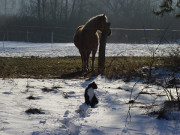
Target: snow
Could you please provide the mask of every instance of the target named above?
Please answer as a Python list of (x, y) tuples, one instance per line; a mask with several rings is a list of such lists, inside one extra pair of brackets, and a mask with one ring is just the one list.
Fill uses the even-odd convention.
[[(32, 79), (28, 78), (24, 79), (19, 78), (13, 79), (0, 78), (0, 135), (78, 135), (133, 135), (137, 134), (146, 135), (180, 135), (180, 127), (179, 112), (174, 112), (172, 116), (171, 114), (172, 120), (157, 119), (157, 115), (146, 115), (151, 112), (158, 109), (161, 104), (167, 99), (164, 90), (161, 86), (146, 84), (137, 78), (128, 82), (124, 82), (123, 80), (107, 79), (103, 76), (97, 76), (88, 80), (84, 79)], [(0, 57), (28, 57), (33, 56), (44, 57), (79, 56), (78, 51), (72, 43), (59, 43), (51, 44), (16, 42), (0, 42)], [(157, 55), (168, 55), (168, 51), (174, 49), (179, 45), (175, 44), (151, 45), (139, 44), (107, 44), (106, 56), (151, 56), (153, 51), (158, 47)], [(99, 88), (94, 90), (99, 100), (98, 104), (94, 109), (84, 103), (84, 93), (85, 89), (91, 82), (95, 82)], [(27, 114), (26, 111), (31, 108), (39, 109), (44, 113), (40, 114)], [(129, 104), (129, 101), (136, 99), (134, 104)], [(171, 87), (171, 92), (175, 95), (176, 91)], [(34, 97), (34, 99), (26, 99), (30, 96)], [(177, 116), (178, 120), (174, 120)], [(154, 104), (153, 108), (150, 107)], [(163, 70), (162, 72), (167, 72)]]
[[(140, 82), (137, 83), (136, 80), (129, 82), (125, 82), (121, 80), (109, 80), (102, 76), (98, 76), (89, 80), (77, 79), (68, 80), (60, 79), (45, 79), (47, 80), (39, 79), (0, 79), (0, 119), (0, 134), (2, 135), (19, 134), (31, 135), (48, 134), (58, 134), (65, 135), (70, 134), (74, 135), (78, 134), (83, 135), (105, 135), (103, 134), (112, 135), (120, 134), (127, 135), (142, 134), (157, 135), (166, 134), (171, 135), (180, 134), (180, 121), (174, 121), (160, 120), (153, 116), (145, 115), (148, 111), (147, 106), (153, 103), (155, 99), (155, 95), (145, 94), (141, 94), (137, 101), (137, 103), (132, 105), (130, 112), (130, 117), (128, 114), (129, 107), (132, 104), (128, 104), (132, 87), (133, 91), (132, 100), (144, 87), (146, 92), (158, 94), (163, 92), (163, 88), (153, 85), (147, 85)], [(99, 99), (99, 103), (96, 108), (92, 108), (84, 104), (84, 94), (85, 88), (94, 80), (98, 86), (98, 90), (95, 90)], [(25, 111), (30, 108), (34, 108), (41, 109), (45, 114), (26, 114)], [(166, 96), (163, 96), (155, 100), (159, 104), (166, 100)], [(26, 98), (30, 96), (36, 97), (36, 100), (30, 100)], [(42, 91), (43, 88), (53, 89), (48, 92)], [(64, 97), (63, 93), (67, 93), (68, 98)]]
[[(7, 42), (0, 42), (0, 57), (28, 57), (32, 56), (45, 57), (55, 57), (74, 56), (80, 56), (78, 49), (75, 47), (73, 43), (40, 43), (20, 42), (9, 42), (5, 41)], [(106, 56), (152, 56), (154, 52), (156, 56), (160, 55), (161, 56), (165, 56), (169, 55), (169, 52), (177, 48), (178, 44), (130, 44), (126, 44), (118, 43), (120, 44), (114, 43), (108, 43), (106, 46)], [(98, 56), (98, 53), (95, 55)]]

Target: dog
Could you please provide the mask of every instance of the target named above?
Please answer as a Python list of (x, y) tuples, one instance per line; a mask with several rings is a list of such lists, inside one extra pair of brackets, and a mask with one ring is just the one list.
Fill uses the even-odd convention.
[(97, 97), (96, 96), (94, 92), (95, 91), (93, 90), (98, 88), (95, 82), (92, 82), (92, 84), (91, 82), (85, 90), (84, 96), (85, 100), (85, 102), (86, 104), (91, 106), (92, 109), (97, 103), (98, 105), (98, 101), (99, 102)]

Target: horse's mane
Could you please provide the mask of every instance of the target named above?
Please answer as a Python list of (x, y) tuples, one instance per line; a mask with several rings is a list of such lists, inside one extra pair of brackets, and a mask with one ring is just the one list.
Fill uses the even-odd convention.
[(97, 22), (98, 21), (96, 20), (103, 16), (105, 17), (107, 23), (107, 16), (105, 14), (101, 14), (99, 15), (98, 15), (89, 19), (85, 24), (84, 27), (88, 28), (93, 25), (95, 25), (93, 24)]

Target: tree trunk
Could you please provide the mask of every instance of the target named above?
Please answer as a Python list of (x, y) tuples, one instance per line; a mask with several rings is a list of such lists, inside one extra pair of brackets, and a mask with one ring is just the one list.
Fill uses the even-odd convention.
[(63, 0), (61, 0), (60, 3), (60, 7), (59, 16), (60, 24), (64, 23), (63, 22)]
[(77, 0), (73, 0), (73, 3), (70, 16), (70, 20), (73, 18), (74, 12), (76, 1)]
[(37, 14), (39, 22), (39, 25), (41, 25), (41, 0), (37, 0), (37, 12), (38, 10)]
[(65, 11), (65, 23), (67, 23), (68, 19), (68, 0), (66, 0)]
[(42, 19), (44, 23), (45, 21), (45, 17), (46, 5), (46, 0), (42, 0)]
[(98, 63), (98, 72), (102, 74), (104, 73), (105, 65), (105, 53), (106, 45), (107, 37), (109, 33), (110, 27), (110, 23), (106, 23), (104, 30), (102, 32), (100, 40), (99, 54)]
[(5, 5), (4, 12), (6, 18), (7, 15), (7, 0), (5, 0)]

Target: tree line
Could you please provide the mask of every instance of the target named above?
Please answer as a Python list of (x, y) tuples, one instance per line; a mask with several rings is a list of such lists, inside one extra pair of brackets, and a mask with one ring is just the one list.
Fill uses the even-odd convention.
[[(89, 18), (98, 14), (105, 13), (111, 23), (112, 31), (113, 35), (109, 39), (110, 42), (149, 42), (151, 41), (156, 42), (160, 41), (164, 33), (166, 32), (166, 36), (165, 39), (169, 41), (173, 41), (177, 40), (179, 36), (179, 32), (165, 31), (135, 31), (130, 29), (166, 29), (171, 30), (178, 29), (178, 20), (174, 18), (173, 13), (169, 13), (165, 16), (159, 17), (153, 14), (154, 9), (158, 9), (158, 5), (162, 1), (152, 0), (88, 0), (25, 0), (18, 0), (18, 10), (16, 14), (10, 13), (6, 7), (10, 2), (6, 0), (0, 0), (5, 3), (1, 5), (1, 9), (5, 10), (0, 16), (0, 40), (21, 40), (21, 38), (26, 41), (27, 37), (33, 42), (50, 42), (53, 31), (54, 41), (57, 42), (72, 42), (72, 38), (77, 26), (84, 24)], [(127, 30), (121, 30), (115, 28), (130, 28)]]

